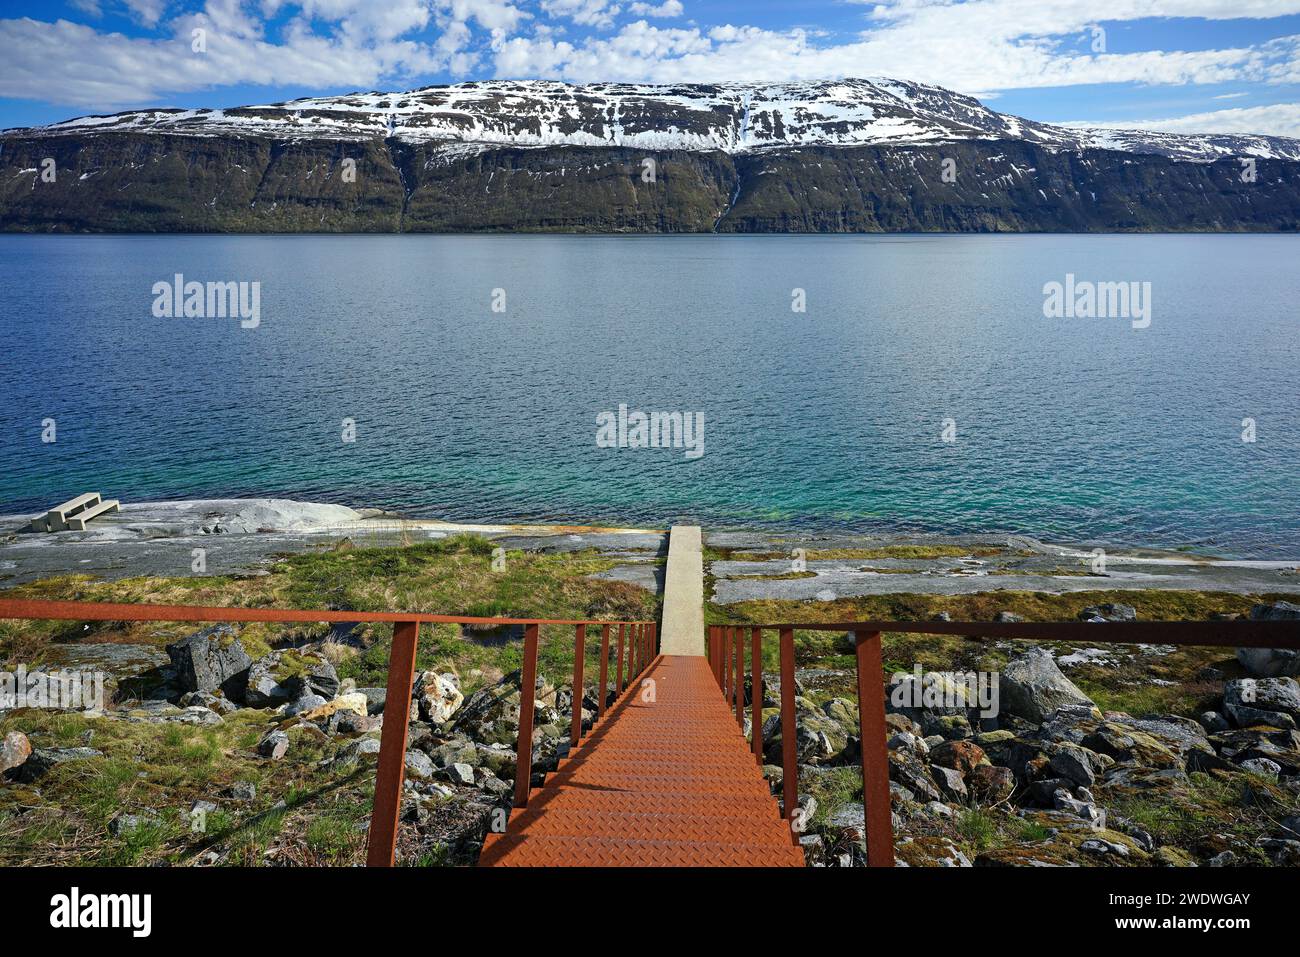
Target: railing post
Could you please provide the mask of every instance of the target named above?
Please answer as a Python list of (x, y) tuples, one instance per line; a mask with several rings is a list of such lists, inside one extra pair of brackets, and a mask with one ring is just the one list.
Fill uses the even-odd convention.
[(514, 806), (520, 808), (527, 806), (531, 779), (532, 753), (532, 734), (533, 730), (538, 643), (538, 624), (525, 625), (524, 658), (521, 677), (520, 713), (516, 746), (517, 761), (515, 787)]
[(797, 779), (795, 698), (793, 629), (783, 628), (780, 632), (780, 670), (782, 760), (783, 814), (790, 826), (792, 842), (798, 844), (798, 838), (793, 829), (795, 811), (797, 803)]
[(762, 654), (761, 650), (762, 632), (761, 628), (756, 627), (751, 630), (751, 718), (753, 751), (759, 765), (763, 766), (762, 731), (762, 703), (763, 699), (762, 676)]
[(394, 626), (388, 671), (385, 719), (382, 726), (380, 751), (367, 851), (367, 866), (393, 867), (404, 776), (404, 767), (419, 625), (418, 620), (396, 622)]
[(895, 862), (885, 718), (884, 683), (880, 632), (855, 632), (857, 670), (860, 743), (863, 788), (867, 862), (870, 867), (893, 867)]
[(581, 739), (584, 689), (583, 689), (585, 658), (585, 644), (586, 624), (576, 626), (575, 645), (575, 658), (573, 682), (573, 713), (571, 727), (571, 747), (576, 747)]
[(625, 686), (623, 674), (624, 672), (624, 661), (626, 625), (620, 622), (619, 626), (617, 656), (616, 687), (616, 697), (621, 694)]
[(608, 679), (608, 666), (611, 626), (605, 624), (602, 629), (599, 676), (600, 674), (600, 688), (598, 700), (597, 718), (603, 717), (608, 693), (607, 685)]

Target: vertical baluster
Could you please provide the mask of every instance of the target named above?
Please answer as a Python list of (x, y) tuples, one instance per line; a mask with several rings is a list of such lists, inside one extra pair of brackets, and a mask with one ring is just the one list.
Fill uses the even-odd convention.
[(732, 663), (732, 648), (734, 636), (734, 629), (727, 626), (724, 630), (723, 671), (723, 684), (724, 698), (729, 701), (732, 695), (732, 680), (733, 674)]
[(794, 815), (797, 805), (797, 784), (795, 694), (793, 629), (783, 628), (780, 632), (780, 666), (781, 722), (784, 816), (791, 826), (791, 839), (797, 846), (798, 838), (793, 829)]
[(599, 673), (600, 677), (597, 717), (598, 719), (603, 716), (606, 705), (606, 701), (608, 694), (608, 677), (609, 649), (611, 626), (603, 625), (602, 630)]
[(880, 632), (860, 632), (855, 633), (861, 762), (863, 778), (867, 861), (871, 867), (894, 867), (894, 847), (889, 780), (888, 749), (886, 739), (884, 684)]
[(759, 765), (763, 765), (762, 727), (762, 707), (763, 697), (762, 674), (762, 657), (761, 648), (762, 630), (756, 626), (751, 631), (751, 716), (753, 752)]
[(367, 866), (393, 867), (403, 785), (405, 756), (407, 748), (409, 718), (418, 636), (418, 620), (397, 622), (394, 627), (387, 678), (386, 718), (381, 733), (380, 751), (367, 852)]
[(514, 806), (521, 808), (527, 806), (531, 777), (532, 755), (532, 734), (533, 730), (538, 642), (538, 624), (525, 625), (524, 659), (523, 664), (519, 724), (516, 742), (517, 765), (515, 785)]
[(586, 624), (576, 625), (575, 644), (575, 657), (573, 681), (573, 713), (571, 725), (571, 747), (576, 747), (581, 739), (582, 732), (583, 688), (585, 661), (585, 646)]
[(624, 687), (624, 651), (626, 628), (625, 623), (619, 623), (617, 658), (616, 685), (616, 697), (621, 694)]
[(745, 694), (744, 691), (744, 649), (743, 630), (738, 630), (736, 644), (736, 678), (734, 707), (737, 724), (743, 731)]

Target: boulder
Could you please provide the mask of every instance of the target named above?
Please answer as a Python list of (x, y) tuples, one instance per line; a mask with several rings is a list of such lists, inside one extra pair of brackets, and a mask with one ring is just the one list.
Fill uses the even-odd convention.
[(386, 688), (367, 687), (356, 689), (356, 692), (364, 695), (367, 702), (367, 712), (371, 715), (378, 715), (383, 713), (386, 701), (386, 696), (387, 692)]
[(440, 674), (434, 671), (424, 671), (417, 676), (414, 687), (414, 696), (418, 704), (418, 709), (421, 719), (432, 724), (440, 724), (449, 720), (463, 702), (464, 698), (459, 688), (459, 679), (455, 674), (449, 673)]
[[(1249, 674), (1258, 677), (1300, 677), (1300, 649), (1239, 648), (1236, 653), (1238, 660)], [(1300, 605), (1283, 601), (1272, 604), (1259, 604), (1252, 607), (1250, 619), (1256, 621), (1291, 621), (1300, 620)]]
[(290, 743), (289, 735), (283, 730), (274, 730), (262, 738), (257, 747), (258, 754), (275, 761), (284, 757), (288, 750)]
[(103, 752), (87, 747), (74, 747), (70, 748), (39, 748), (34, 750), (18, 770), (19, 779), (26, 783), (30, 783), (60, 764), (91, 759), (104, 756)]
[(443, 768), (443, 773), (452, 784), (470, 786), (475, 784), (475, 778), (474, 769), (470, 764), (462, 762), (455, 762)]
[(1078, 615), (1079, 620), (1086, 621), (1119, 622), (1129, 622), (1136, 621), (1136, 610), (1130, 605), (1119, 603), (1106, 603), (1096, 606), (1091, 606), (1082, 610)]
[(0, 775), (21, 766), (33, 752), (28, 738), (22, 732), (14, 731), (8, 733), (0, 743)]
[(1006, 665), (1001, 674), (999, 689), (1003, 710), (1035, 722), (1042, 722), (1059, 708), (1072, 705), (1095, 708), (1095, 704), (1059, 670), (1050, 652), (1041, 648), (1034, 648)]
[(1276, 780), (1281, 772), (1281, 766), (1268, 758), (1256, 757), (1242, 761), (1239, 766), (1242, 770), (1271, 779)]
[(989, 760), (983, 749), (973, 742), (962, 740), (948, 740), (933, 749), (930, 754), (930, 764), (955, 770), (965, 779), (979, 765), (988, 764)]
[(1290, 677), (1236, 679), (1226, 683), (1224, 693), (1224, 709), (1240, 727), (1247, 727), (1257, 723), (1282, 728), (1293, 728), (1300, 717), (1300, 683)]
[(936, 765), (931, 767), (931, 775), (942, 793), (948, 800), (958, 803), (964, 803), (968, 797), (968, 791), (962, 776), (958, 771), (945, 767)]
[(433, 777), (435, 769), (433, 763), (427, 755), (418, 751), (407, 751), (405, 758), (406, 776), (414, 780), (427, 780)]
[[(300, 721), (323, 722), (335, 715), (349, 715), (353, 718), (367, 718), (367, 700), (361, 692), (353, 691), (339, 696), (330, 701), (325, 701), (316, 695), (306, 695), (287, 709), (285, 714), (296, 714)], [(311, 698), (317, 702), (307, 709), (299, 707)]]
[(297, 649), (284, 649), (270, 654), (253, 662), (249, 669), (245, 703), (254, 708), (274, 707), (299, 699), (305, 694), (315, 694), (327, 701), (335, 697), (339, 688), (339, 681), (334, 667), (319, 653)]
[(177, 702), (178, 706), (183, 708), (198, 707), (204, 707), (220, 715), (224, 716), (239, 710), (239, 706), (222, 695), (199, 691), (185, 693)]
[(972, 768), (966, 779), (966, 785), (971, 794), (977, 801), (987, 804), (995, 804), (1010, 797), (1015, 789), (1015, 778), (1010, 769), (985, 763)]
[(1078, 786), (1091, 788), (1095, 782), (1098, 765), (1097, 756), (1086, 748), (1066, 743), (1061, 743), (1054, 746), (1049, 755), (1049, 765), (1054, 772)]
[(327, 704), (326, 699), (320, 695), (309, 692), (301, 696), (287, 706), (285, 710), (285, 715), (290, 717), (301, 716), (317, 711)]
[(230, 624), (219, 624), (195, 632), (165, 648), (175, 670), (175, 681), (187, 692), (221, 692), (228, 697), (237, 700), (242, 699), (252, 661), (238, 639), (236, 629)]

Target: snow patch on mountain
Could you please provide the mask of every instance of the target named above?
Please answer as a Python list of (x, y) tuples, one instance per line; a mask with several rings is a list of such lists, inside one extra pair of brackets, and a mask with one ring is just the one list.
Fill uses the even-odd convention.
[(429, 87), (402, 93), (371, 92), (227, 109), (157, 109), (79, 118), (43, 127), (9, 131), (7, 135), (48, 136), (130, 131), (200, 136), (252, 136), (280, 139), (335, 139), (349, 141), (393, 138), (403, 142), (445, 144), (456, 157), (495, 147), (581, 146), (739, 153), (800, 147), (929, 144), (971, 140), (1020, 140), (1062, 150), (1108, 149), (1202, 162), (1234, 157), (1300, 160), (1300, 139), (1219, 134), (1189, 135), (1150, 131), (1083, 129), (1040, 123), (991, 111), (976, 99), (940, 87), (884, 78), (768, 84), (651, 85), (612, 83), (576, 85), (550, 81), (488, 81)]

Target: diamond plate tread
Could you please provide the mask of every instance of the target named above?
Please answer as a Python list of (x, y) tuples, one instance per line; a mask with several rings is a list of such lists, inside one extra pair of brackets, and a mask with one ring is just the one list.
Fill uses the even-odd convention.
[(658, 769), (665, 765), (700, 768), (700, 773), (734, 772), (748, 776), (761, 776), (761, 770), (751, 753), (695, 752), (683, 754), (680, 749), (670, 749), (661, 745), (642, 749), (599, 750), (562, 759), (559, 770), (575, 770), (582, 768), (627, 767), (634, 773), (643, 773), (647, 769)]
[(802, 851), (790, 843), (783, 846), (686, 841), (662, 841), (598, 838), (491, 835), (484, 845), (480, 863), (489, 866), (626, 866), (637, 867), (682, 866), (709, 867), (723, 866), (802, 867), (804, 863)]
[(644, 702), (635, 693), (621, 698), (531, 795), (527, 807), (513, 812), (505, 834), (489, 834), (479, 860), (483, 866), (673, 866), (800, 866), (804, 862), (750, 747), (703, 658), (657, 658), (649, 674), (656, 679), (656, 702)]
[(535, 809), (560, 809), (579, 812), (669, 814), (697, 814), (703, 817), (745, 817), (760, 821), (780, 821), (779, 809), (770, 794), (752, 795), (720, 795), (704, 793), (665, 793), (649, 791), (600, 791), (566, 787), (538, 791), (526, 809), (516, 809), (511, 816), (511, 828), (518, 816), (530, 813)]
[(780, 819), (759, 821), (749, 817), (712, 817), (695, 814), (610, 813), (599, 811), (575, 811), (557, 804), (554, 808), (534, 813), (530, 811), (509, 821), (504, 835), (520, 834), (547, 836), (604, 837), (638, 840), (703, 841), (723, 843), (791, 846), (790, 829)]

